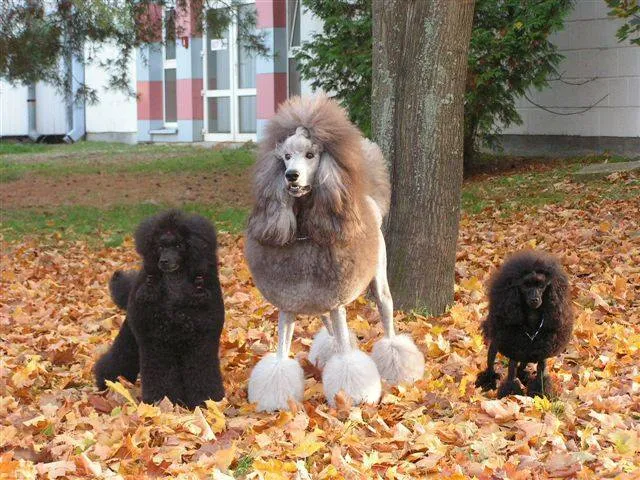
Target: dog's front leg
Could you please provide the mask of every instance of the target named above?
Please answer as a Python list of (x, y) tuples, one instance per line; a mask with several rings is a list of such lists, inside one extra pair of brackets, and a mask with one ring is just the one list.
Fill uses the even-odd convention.
[(363, 403), (376, 403), (381, 397), (381, 381), (376, 365), (368, 355), (352, 346), (347, 322), (345, 306), (341, 306), (329, 313), (337, 349), (337, 353), (329, 359), (323, 371), (323, 382), (324, 392), (330, 406), (335, 406), (335, 395), (341, 391), (350, 397), (356, 404)]
[(302, 368), (296, 360), (289, 358), (290, 349), (293, 335), (296, 317), (294, 313), (281, 311), (279, 315), (278, 332), (278, 347), (277, 352), (266, 355), (254, 368), (249, 379), (248, 392), (249, 401), (257, 404), (257, 411), (289, 410), (289, 397), (298, 402), (302, 402), (304, 390), (304, 376)]

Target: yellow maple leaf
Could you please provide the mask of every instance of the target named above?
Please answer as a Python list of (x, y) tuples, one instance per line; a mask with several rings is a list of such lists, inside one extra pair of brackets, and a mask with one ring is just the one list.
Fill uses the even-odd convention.
[(537, 396), (533, 398), (533, 405), (535, 409), (541, 412), (545, 412), (550, 410), (552, 405), (550, 401), (547, 397), (543, 397)]
[(637, 432), (630, 430), (616, 430), (608, 435), (608, 439), (619, 453), (623, 455), (634, 455), (640, 448), (640, 440)]
[(160, 409), (156, 406), (144, 403), (140, 403), (137, 407), (136, 411), (139, 416), (143, 418), (154, 418), (160, 415)]
[(221, 470), (227, 470), (233, 461), (236, 455), (236, 444), (234, 441), (231, 446), (226, 449), (222, 449), (215, 452), (214, 459), (216, 466)]
[(369, 454), (370, 455), (364, 454), (363, 456), (363, 460), (362, 462), (365, 469), (369, 470), (374, 465), (380, 462), (380, 460), (378, 452), (374, 450), (374, 451)]
[(205, 403), (207, 408), (207, 419), (214, 433), (218, 433), (222, 431), (226, 428), (226, 420), (224, 414), (218, 406), (217, 402), (208, 399)]
[(299, 458), (306, 458), (310, 456), (325, 446), (325, 442), (319, 442), (314, 434), (311, 434), (306, 436), (300, 444), (296, 446), (292, 453), (295, 456)]
[(460, 284), (464, 289), (472, 292), (475, 291), (482, 292), (483, 288), (482, 284), (476, 276), (467, 279), (466, 278), (461, 280)]
[(288, 474), (297, 472), (297, 467), (295, 463), (290, 461), (284, 462), (274, 459), (265, 460), (257, 459), (253, 463), (253, 468), (257, 471), (265, 474), (265, 478), (282, 479), (287, 479), (291, 478)]
[(127, 388), (119, 382), (113, 382), (109, 380), (106, 380), (106, 384), (109, 389), (119, 394), (125, 398), (131, 405), (136, 406), (137, 404), (133, 397)]

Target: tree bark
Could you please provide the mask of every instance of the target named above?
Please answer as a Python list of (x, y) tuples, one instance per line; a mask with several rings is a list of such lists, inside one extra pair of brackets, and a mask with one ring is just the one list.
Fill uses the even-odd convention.
[(372, 122), (374, 137), (391, 163), (392, 198), (390, 213), (386, 222), (386, 232), (389, 263), (388, 272), (391, 289), (396, 305), (404, 310), (415, 309), (441, 315), (453, 299), (454, 273), (463, 169), (463, 101), (467, 63), (467, 55), (471, 32), (474, 4), (473, 0), (373, 0), (373, 65)]

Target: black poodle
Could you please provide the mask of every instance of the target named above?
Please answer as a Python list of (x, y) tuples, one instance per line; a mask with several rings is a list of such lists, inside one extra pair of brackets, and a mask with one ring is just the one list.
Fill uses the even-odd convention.
[(203, 404), (206, 399), (221, 400), (224, 392), (218, 357), (219, 341), (224, 321), (224, 304), (217, 270), (216, 233), (212, 224), (203, 217), (172, 210), (147, 219), (140, 224), (135, 234), (136, 249), (143, 259), (141, 271), (115, 272), (110, 282), (110, 289), (113, 300), (118, 306), (127, 310), (127, 316), (110, 350), (99, 359), (94, 368), (98, 388), (105, 389), (105, 380), (116, 380), (119, 375), (134, 383), (140, 370), (143, 402), (154, 403), (166, 396), (173, 402), (191, 408)]
[[(562, 352), (572, 336), (573, 321), (568, 278), (557, 259), (543, 252), (525, 251), (512, 255), (490, 280), (488, 316), (481, 326), (484, 337), (489, 346), (487, 368), (477, 376), (476, 385), (485, 390), (495, 389), (499, 376), (493, 368), (497, 352), (509, 358), (508, 378), (498, 388), (498, 398), (511, 394), (522, 394), (522, 390), (515, 377), (527, 386), (528, 395), (551, 395), (553, 391), (549, 377), (545, 375), (546, 359)], [(527, 363), (537, 363), (537, 374), (531, 379), (526, 371)]]

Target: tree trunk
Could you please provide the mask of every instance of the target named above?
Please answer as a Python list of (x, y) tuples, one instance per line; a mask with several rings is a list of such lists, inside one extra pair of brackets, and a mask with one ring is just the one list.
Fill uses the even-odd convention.
[(396, 305), (404, 310), (417, 309), (440, 315), (453, 300), (454, 273), (463, 169), (463, 101), (468, 52), (473, 16), (473, 0), (373, 0), (373, 67), (372, 122), (374, 137), (391, 163), (392, 197), (390, 213), (386, 223), (389, 281)]

